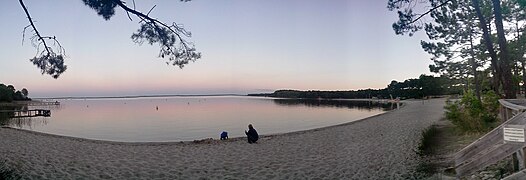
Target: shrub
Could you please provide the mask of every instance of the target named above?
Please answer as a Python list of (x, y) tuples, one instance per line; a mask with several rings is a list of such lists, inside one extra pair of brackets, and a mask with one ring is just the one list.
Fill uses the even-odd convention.
[(21, 179), (21, 178), (14, 169), (8, 168), (5, 161), (0, 161), (0, 179), (11, 179), (9, 180)]
[(446, 110), (446, 118), (449, 120), (461, 130), (465, 132), (484, 132), (492, 129), (497, 119), (499, 103), (498, 102), (498, 97), (493, 91), (489, 91), (483, 94), (483, 95), (480, 101), (474, 94), (472, 90), (465, 92), (463, 96), (459, 101), (453, 102), (448, 102), (445, 108)]
[(432, 154), (434, 149), (434, 145), (436, 145), (436, 138), (435, 136), (437, 135), (438, 131), (437, 127), (434, 125), (431, 126), (423, 130), (421, 134), (420, 142), (418, 146), (418, 154), (421, 155), (428, 155)]

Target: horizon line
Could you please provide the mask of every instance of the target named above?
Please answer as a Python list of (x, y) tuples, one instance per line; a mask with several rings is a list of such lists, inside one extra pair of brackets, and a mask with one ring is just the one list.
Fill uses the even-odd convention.
[(147, 95), (133, 95), (113, 96), (78, 96), (48, 97), (36, 97), (31, 99), (109, 99), (128, 98), (133, 98), (154, 97), (189, 97), (196, 96), (194, 97), (203, 96), (246, 96), (249, 94), (244, 94), (226, 93), (223, 93), (219, 94), (167, 94)]

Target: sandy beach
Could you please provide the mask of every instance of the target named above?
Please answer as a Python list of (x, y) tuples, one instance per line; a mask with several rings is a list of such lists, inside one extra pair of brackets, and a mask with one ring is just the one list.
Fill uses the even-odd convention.
[(248, 144), (244, 138), (235, 138), (227, 141), (213, 140), (197, 142), (143, 143), (128, 143), (101, 141), (67, 137), (7, 128), (0, 128), (0, 162), (5, 160), (7, 167), (19, 170), (23, 178), (32, 179), (245, 179), (249, 178), (264, 179), (402, 179), (419, 177), (417, 169), (420, 163), (420, 158), (416, 153), (421, 131), (443, 117), (443, 109), (445, 99), (433, 99), (424, 101), (403, 101), (404, 105), (402, 108), (355, 122), (312, 130), (265, 136), (265, 132), (258, 132), (263, 135), (257, 144)]

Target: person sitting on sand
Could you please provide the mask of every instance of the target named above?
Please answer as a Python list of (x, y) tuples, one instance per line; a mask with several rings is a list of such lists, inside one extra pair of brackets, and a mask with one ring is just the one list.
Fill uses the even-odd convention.
[(249, 131), (247, 132), (246, 130), (245, 133), (246, 134), (248, 139), (248, 143), (253, 144), (251, 143), (256, 143), (256, 142), (259, 138), (257, 131), (255, 130), (251, 124), (248, 125)]
[(227, 140), (228, 138), (228, 133), (225, 131), (223, 131), (220, 135), (220, 140)]

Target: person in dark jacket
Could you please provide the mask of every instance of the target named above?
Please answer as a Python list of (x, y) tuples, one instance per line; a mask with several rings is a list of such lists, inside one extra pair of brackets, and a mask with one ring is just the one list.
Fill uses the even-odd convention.
[(245, 133), (247, 135), (248, 143), (253, 144), (251, 143), (256, 143), (256, 142), (259, 138), (257, 131), (255, 130), (251, 124), (248, 125), (249, 131), (247, 132), (246, 130)]
[(228, 138), (228, 133), (225, 131), (223, 131), (220, 135), (220, 139), (223, 140), (227, 140)]

